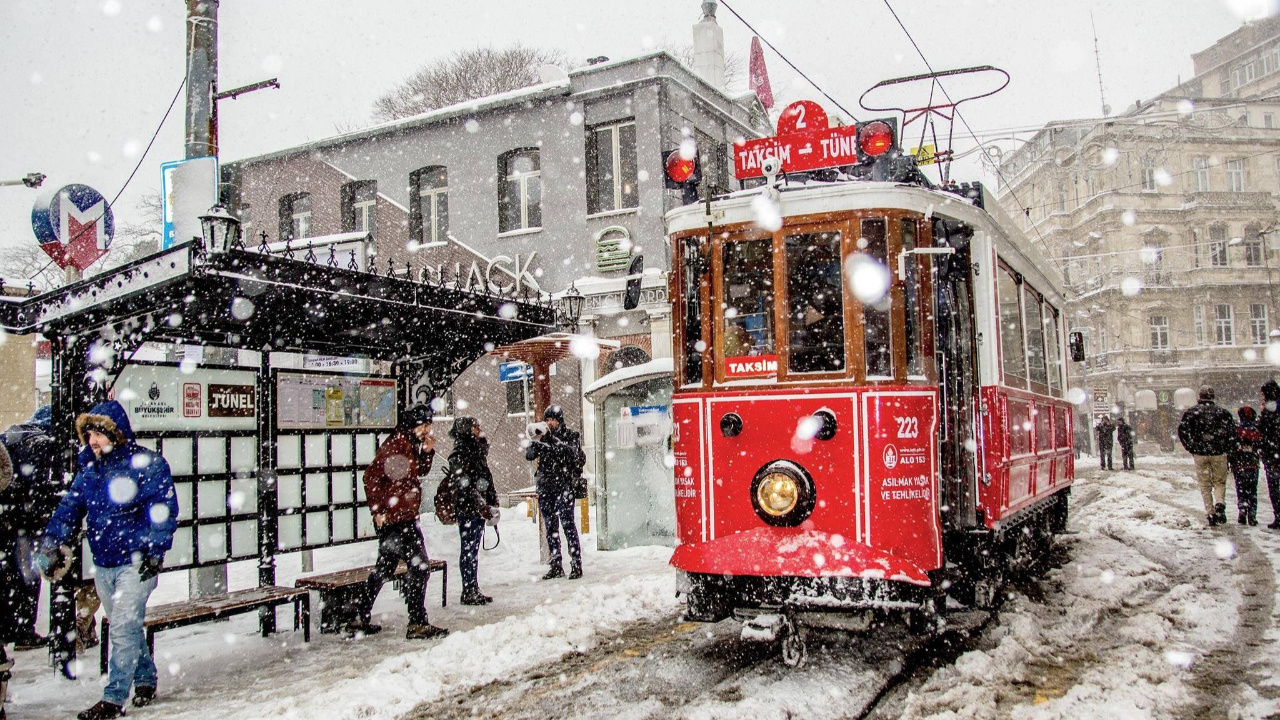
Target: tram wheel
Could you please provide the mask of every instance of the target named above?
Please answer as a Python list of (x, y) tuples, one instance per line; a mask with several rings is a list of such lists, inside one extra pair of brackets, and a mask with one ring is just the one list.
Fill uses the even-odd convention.
[(935, 595), (926, 600), (922, 609), (909, 611), (907, 615), (907, 622), (909, 631), (917, 635), (924, 635), (933, 636), (942, 633), (946, 626), (945, 610), (946, 604), (946, 595)]
[(800, 667), (807, 661), (807, 648), (802, 630), (791, 616), (786, 615), (783, 619), (780, 631), (780, 645), (781, 655), (784, 663), (790, 667)]

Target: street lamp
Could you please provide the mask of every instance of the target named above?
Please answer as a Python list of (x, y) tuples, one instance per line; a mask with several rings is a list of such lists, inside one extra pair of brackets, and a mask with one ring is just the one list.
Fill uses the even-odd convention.
[(585, 299), (572, 282), (568, 289), (563, 293), (558, 302), (559, 306), (559, 324), (567, 330), (572, 331), (576, 328), (584, 307)]
[(20, 184), (33, 189), (39, 187), (46, 178), (46, 174), (38, 173), (29, 173), (22, 178), (11, 180), (4, 180), (0, 181), (0, 186), (15, 186)]
[(218, 254), (227, 252), (238, 241), (241, 222), (220, 205), (214, 205), (205, 215), (198, 217), (201, 223), (205, 248), (211, 254)]

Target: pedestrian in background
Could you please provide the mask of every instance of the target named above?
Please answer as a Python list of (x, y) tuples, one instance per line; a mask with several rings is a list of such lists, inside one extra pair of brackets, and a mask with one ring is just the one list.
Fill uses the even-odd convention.
[(1257, 525), (1257, 490), (1259, 467), (1258, 447), (1261, 437), (1256, 425), (1256, 413), (1252, 407), (1242, 405), (1237, 412), (1239, 420), (1236, 446), (1228, 455), (1228, 460), (1235, 484), (1239, 524)]
[(1104, 415), (1098, 423), (1095, 429), (1099, 455), (1100, 469), (1113, 470), (1112, 454), (1115, 436), (1115, 426), (1110, 415)]
[(102, 700), (77, 716), (81, 720), (109, 720), (123, 715), (123, 705), (132, 687), (134, 706), (148, 705), (156, 699), (157, 671), (145, 639), (143, 623), (148, 598), (156, 588), (165, 553), (171, 548), (179, 509), (169, 466), (162, 456), (137, 444), (125, 409), (114, 400), (100, 404), (76, 419), (76, 433), (84, 447), (77, 458), (80, 470), (47, 525), (36, 562), (47, 578), (62, 563), (66, 553), (62, 548), (78, 535), (82, 520), (86, 522), (97, 590), (110, 622), (110, 669)]
[(375, 526), (379, 543), (376, 563), (362, 591), (356, 596), (345, 631), (352, 637), (377, 634), (382, 626), (372, 623), (372, 607), (384, 583), (393, 577), (400, 561), (405, 562), (407, 567), (401, 590), (408, 612), (407, 639), (425, 639), (446, 635), (448, 630), (429, 624), (425, 604), (428, 555), (418, 522), (421, 500), (421, 476), (428, 472), (434, 459), (433, 414), (429, 406), (418, 404), (400, 413), (396, 429), (382, 444), (363, 476), (366, 498)]
[(541, 578), (545, 580), (564, 577), (559, 530), (563, 526), (570, 557), (570, 579), (582, 577), (581, 545), (574, 517), (574, 482), (581, 474), (585, 458), (580, 446), (579, 434), (565, 426), (562, 407), (551, 405), (543, 412), (549, 431), (536, 435), (526, 450), (526, 460), (537, 460), (536, 485), (539, 506), (546, 530), (547, 542), (550, 558), (550, 570)]
[(1259, 447), (1260, 460), (1265, 471), (1269, 498), (1273, 513), (1273, 521), (1266, 526), (1270, 529), (1280, 529), (1280, 384), (1273, 380), (1263, 385), (1261, 389), (1264, 400), (1258, 424), (1258, 430), (1261, 436)]
[(1201, 386), (1197, 404), (1183, 413), (1178, 429), (1178, 436), (1185, 449), (1194, 456), (1197, 477), (1209, 525), (1215, 526), (1226, 522), (1225, 505), (1226, 478), (1228, 473), (1227, 454), (1235, 448), (1237, 425), (1231, 413), (1214, 402), (1215, 392), (1210, 386)]
[(10, 461), (12, 482), (0, 494), (0, 564), (3, 568), (5, 594), (0, 601), (10, 603), (15, 629), (12, 639), (18, 651), (44, 646), (47, 640), (36, 632), (35, 627), (41, 578), (32, 561), (43, 531), (59, 502), (63, 488), (60, 477), (54, 478), (55, 442), (50, 433), (52, 416), (50, 406), (46, 405), (37, 409), (29, 421), (8, 427), (0, 439)]
[(1127, 470), (1135, 470), (1135, 455), (1134, 451), (1135, 439), (1134, 429), (1124, 417), (1118, 419), (1116, 426), (1116, 440), (1120, 447), (1122, 458), (1122, 469)]
[(461, 543), (459, 566), (463, 587), (461, 602), (466, 605), (481, 605), (491, 603), (493, 598), (480, 592), (478, 584), (478, 555), (483, 539), (486, 522), (498, 518), (498, 500), (487, 458), (489, 447), (488, 439), (482, 432), (479, 421), (473, 417), (458, 416), (449, 432), (455, 444), (449, 456), (449, 470), (457, 484), (454, 512), (458, 525)]

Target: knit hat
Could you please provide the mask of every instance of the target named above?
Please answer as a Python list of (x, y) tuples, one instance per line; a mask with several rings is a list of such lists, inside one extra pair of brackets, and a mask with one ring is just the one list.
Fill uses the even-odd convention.
[(1273, 400), (1280, 401), (1280, 383), (1278, 383), (1274, 380), (1270, 380), (1261, 387), (1261, 391), (1264, 398), (1268, 400)]
[(1215, 392), (1212, 387), (1205, 385), (1200, 387), (1198, 395), (1198, 401), (1213, 401), (1215, 398)]
[(556, 405), (549, 405), (544, 412), (544, 420), (549, 420), (554, 419), (562, 423), (564, 422), (564, 416), (563, 407)]
[(399, 426), (406, 428), (415, 428), (422, 425), (431, 423), (433, 419), (433, 412), (430, 406), (425, 404), (420, 403), (412, 406), (403, 411), (399, 417)]
[(36, 409), (28, 423), (46, 430), (50, 429), (52, 425), (52, 409), (50, 404), (45, 404)]
[(452, 428), (449, 431), (449, 436), (454, 439), (470, 437), (472, 428), (478, 424), (475, 418), (468, 416), (459, 416), (454, 419)]
[(1255, 410), (1250, 406), (1241, 406), (1237, 412), (1238, 416), (1242, 422), (1249, 422), (1254, 420), (1256, 416)]

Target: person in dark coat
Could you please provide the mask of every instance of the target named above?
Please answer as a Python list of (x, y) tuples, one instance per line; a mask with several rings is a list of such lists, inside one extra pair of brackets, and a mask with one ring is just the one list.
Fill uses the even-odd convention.
[(408, 612), (407, 639), (425, 639), (446, 635), (448, 630), (429, 624), (425, 604), (428, 555), (418, 522), (421, 500), (421, 476), (428, 472), (434, 459), (433, 414), (429, 406), (418, 404), (400, 413), (397, 426), (390, 436), (383, 442), (363, 476), (366, 499), (376, 530), (379, 544), (377, 559), (363, 590), (356, 597), (345, 630), (352, 637), (377, 634), (382, 626), (372, 623), (372, 607), (384, 583), (393, 577), (399, 563), (404, 561), (408, 570), (402, 582), (402, 593)]
[(1230, 412), (1216, 404), (1214, 389), (1204, 385), (1199, 392), (1198, 403), (1183, 413), (1178, 429), (1178, 436), (1185, 449), (1194, 456), (1197, 476), (1209, 526), (1226, 523), (1225, 504), (1226, 477), (1228, 472), (1227, 454), (1236, 447), (1237, 426), (1235, 420)]
[(1095, 429), (1099, 455), (1100, 469), (1113, 470), (1112, 454), (1116, 428), (1110, 416), (1104, 414)]
[(543, 576), (544, 580), (564, 577), (558, 526), (563, 526), (570, 557), (570, 579), (582, 577), (581, 547), (574, 517), (575, 502), (573, 484), (585, 458), (581, 449), (579, 434), (565, 426), (562, 407), (551, 405), (543, 412), (549, 431), (537, 435), (526, 449), (526, 460), (537, 461), (536, 484), (539, 507), (545, 527), (550, 558), (550, 570)]
[(1280, 384), (1273, 380), (1263, 385), (1261, 389), (1264, 400), (1258, 423), (1258, 428), (1261, 438), (1258, 448), (1261, 463), (1266, 475), (1266, 480), (1269, 498), (1273, 514), (1273, 520), (1267, 527), (1271, 529), (1280, 529)]
[(1135, 439), (1135, 435), (1133, 426), (1129, 424), (1125, 418), (1122, 417), (1118, 419), (1116, 426), (1116, 440), (1120, 447), (1122, 458), (1122, 468), (1125, 470), (1131, 470), (1135, 469), (1135, 455), (1134, 451)]
[(1262, 436), (1256, 427), (1256, 413), (1252, 407), (1242, 405), (1237, 412), (1239, 422), (1236, 447), (1228, 454), (1228, 462), (1235, 481), (1239, 524), (1257, 525), (1257, 487), (1259, 471), (1258, 447)]
[(492, 597), (482, 594), (478, 585), (478, 553), (483, 540), (486, 521), (497, 518), (498, 497), (487, 461), (489, 446), (487, 437), (482, 433), (480, 423), (474, 417), (458, 416), (449, 432), (455, 446), (449, 456), (449, 467), (458, 484), (455, 507), (461, 543), (459, 566), (463, 587), (461, 602), (466, 605), (482, 605), (492, 602)]
[(169, 466), (162, 456), (137, 444), (125, 408), (114, 400), (100, 404), (76, 419), (76, 433), (84, 447), (78, 455), (79, 472), (49, 521), (35, 561), (48, 578), (66, 555), (62, 548), (78, 536), (82, 521), (86, 524), (94, 568), (94, 581), (110, 622), (110, 674), (101, 701), (78, 715), (79, 720), (105, 720), (123, 716), (123, 705), (132, 687), (134, 706), (145, 706), (155, 700), (158, 674), (146, 642), (143, 623), (148, 598), (157, 585), (165, 553), (171, 548), (179, 509)]
[(10, 592), (0, 594), (0, 607), (7, 605), (15, 630), (10, 638), (19, 651), (45, 645), (45, 639), (34, 630), (41, 577), (33, 570), (32, 555), (38, 546), (41, 534), (58, 505), (63, 487), (59, 479), (54, 478), (55, 443), (51, 435), (51, 407), (47, 405), (38, 408), (28, 422), (11, 426), (0, 438), (10, 460), (12, 483), (0, 493), (0, 571)]

